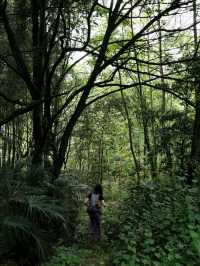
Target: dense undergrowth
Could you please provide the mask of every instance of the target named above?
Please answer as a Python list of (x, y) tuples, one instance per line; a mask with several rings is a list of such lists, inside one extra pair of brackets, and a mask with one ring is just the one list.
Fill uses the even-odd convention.
[(19, 163), (14, 169), (7, 168), (1, 169), (0, 176), (0, 261), (0, 265), (8, 265), (33, 266), (40, 265), (42, 261), (45, 261), (48, 257), (52, 255), (53, 247), (59, 242), (61, 238), (70, 242), (73, 238), (78, 210), (76, 203), (78, 202), (73, 199), (73, 193), (69, 186), (62, 177), (54, 183), (50, 182), (52, 178), (41, 168), (27, 168), (23, 163)]
[(80, 198), (76, 196), (75, 188), (72, 184), (74, 178), (64, 175), (53, 184), (44, 169), (28, 169), (21, 164), (13, 170), (6, 168), (1, 170), (0, 177), (0, 206), (1, 210), (0, 223), (0, 265), (19, 265), (70, 266), (83, 266), (87, 265), (94, 266), (141, 266), (145, 265), (160, 266), (198, 266), (200, 258), (200, 210), (199, 183), (195, 180), (192, 186), (188, 187), (182, 178), (175, 176), (169, 178), (165, 176), (154, 181), (146, 181), (136, 185), (131, 178), (128, 182), (113, 182), (104, 184), (105, 196), (107, 205), (103, 213), (103, 237), (101, 243), (93, 244), (88, 233), (88, 219), (83, 202), (85, 191)]
[(119, 219), (120, 223), (118, 223), (119, 229), (118, 239), (113, 244), (113, 265), (131, 265), (141, 265), (178, 266), (185, 265), (195, 266), (199, 265), (200, 253), (200, 236), (199, 191), (197, 183), (192, 187), (186, 187), (178, 177), (172, 180), (156, 182), (150, 182), (140, 185), (129, 184), (127, 191), (124, 195), (120, 206)]
[(114, 194), (108, 191), (108, 207), (104, 211), (104, 222), (103, 220), (104, 234), (103, 239), (101, 243), (95, 247), (91, 247), (87, 238), (87, 231), (86, 218), (83, 214), (83, 220), (77, 231), (77, 241), (75, 246), (58, 248), (53, 258), (47, 265), (52, 266), (66, 265), (71, 266), (91, 265), (92, 266), (104, 265), (111, 266), (141, 266), (145, 265), (166, 266), (198, 266), (200, 258), (200, 215), (199, 210), (200, 204), (198, 183), (195, 181), (192, 187), (187, 187), (181, 178), (175, 177), (168, 179), (165, 176), (162, 180), (154, 182), (150, 181), (143, 184), (137, 185), (131, 182), (125, 185), (119, 185), (113, 184), (113, 188)]

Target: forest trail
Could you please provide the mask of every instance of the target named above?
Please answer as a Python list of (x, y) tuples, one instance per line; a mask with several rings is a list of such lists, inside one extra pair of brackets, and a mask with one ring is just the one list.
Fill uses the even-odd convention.
[(88, 265), (92, 266), (108, 266), (106, 259), (105, 254), (101, 253), (103, 252), (99, 250), (95, 250), (93, 254), (84, 261), (84, 264), (79, 265), (82, 266)]
[[(102, 234), (102, 239), (100, 243), (92, 243), (89, 235), (87, 229), (86, 229), (85, 233), (86, 237), (86, 241), (84, 245), (82, 244), (80, 244), (80, 249), (84, 249), (88, 251), (88, 256), (86, 253), (85, 258), (83, 255), (83, 262), (79, 265), (82, 266), (87, 266), (85, 265), (92, 266), (109, 266), (109, 244), (103, 231)], [(106, 222), (104, 219), (102, 226), (103, 227)], [(86, 221), (88, 220), (85, 220), (86, 224), (87, 223)], [(86, 216), (84, 218), (88, 219), (86, 217)]]
[[(86, 210), (84, 206), (81, 212), (80, 218), (80, 222), (81, 221), (79, 225), (82, 236), (82, 241), (79, 242), (81, 243), (77, 243), (77, 247), (78, 247), (83, 251), (82, 256), (82, 262), (78, 265), (81, 266), (110, 266), (110, 245), (106, 231), (108, 231), (107, 226), (109, 223), (110, 216), (112, 211), (111, 210), (117, 209), (119, 204), (116, 200), (117, 199), (109, 198), (106, 202), (106, 206), (103, 210), (102, 217), (102, 237), (100, 242), (96, 243), (92, 242), (91, 237), (89, 231), (89, 218)], [(84, 255), (84, 250), (86, 251), (85, 256)]]
[(56, 253), (49, 263), (44, 264), (43, 266), (67, 266), (65, 265), (72, 266), (110, 266), (109, 259), (109, 251), (103, 247), (105, 245), (102, 243), (97, 245), (97, 244), (92, 246), (91, 243), (87, 242), (84, 244), (75, 244), (77, 245), (71, 247), (61, 246), (58, 248)]
[(50, 262), (44, 264), (43, 266), (96, 266), (110, 266), (109, 259), (109, 254), (108, 250), (103, 248), (100, 243), (100, 245), (96, 245), (92, 246), (88, 241), (85, 245), (81, 244), (77, 244), (73, 246), (69, 247), (64, 246), (60, 246), (56, 251)]
[(84, 206), (83, 207), (80, 214), (79, 221), (77, 228), (77, 233), (75, 243), (71, 246), (66, 246), (62, 244), (56, 248), (56, 251), (52, 259), (49, 263), (44, 264), (43, 266), (56, 266), (54, 265), (64, 266), (68, 265), (73, 266), (110, 266), (110, 244), (106, 235), (106, 226), (109, 224), (108, 219), (110, 216), (110, 211), (114, 204), (116, 208), (116, 202), (110, 200), (107, 203), (107, 207), (103, 210), (102, 221), (102, 238), (100, 242), (96, 243), (92, 242), (88, 226), (89, 218)]

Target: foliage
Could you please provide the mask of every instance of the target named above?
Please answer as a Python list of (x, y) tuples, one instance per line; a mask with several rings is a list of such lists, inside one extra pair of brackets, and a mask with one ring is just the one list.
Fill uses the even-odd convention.
[(49, 263), (44, 264), (44, 266), (74, 266), (87, 265), (83, 263), (92, 255), (92, 250), (86, 249), (81, 249), (77, 247), (69, 247), (69, 248), (61, 246), (56, 251), (56, 252), (52, 258)]
[[(44, 176), (49, 177), (42, 169), (28, 170), (22, 166), (14, 169), (6, 168), (1, 170), (0, 177), (0, 198), (1, 202), (0, 207), (1, 211), (0, 220), (0, 260), (10, 259), (21, 265), (38, 265), (51, 254), (53, 245), (58, 242), (60, 238), (69, 238), (73, 231), (69, 224), (73, 224), (74, 214), (70, 215), (70, 209), (66, 209), (63, 198), (56, 197), (55, 192), (58, 189), (56, 185), (51, 185), (48, 181), (49, 178), (44, 181)], [(38, 173), (37, 180), (43, 180), (34, 186), (29, 186), (29, 179), (35, 177), (35, 173)], [(70, 203), (68, 203), (68, 207), (70, 204), (74, 207), (72, 198)]]
[(64, 265), (73, 266), (90, 265), (129, 266), (151, 265), (164, 266), (187, 266), (199, 266), (200, 248), (200, 217), (199, 213), (200, 201), (198, 197), (199, 191), (197, 183), (193, 183), (193, 187), (186, 187), (182, 178), (173, 176), (174, 180), (167, 178), (165, 175), (161, 180), (145, 182), (137, 185), (132, 181), (125, 185), (120, 185), (113, 183), (114, 189), (112, 189), (108, 195), (108, 206), (103, 213), (103, 228), (104, 234), (102, 242), (95, 246), (90, 245), (90, 241), (87, 237), (86, 217), (82, 212), (78, 232), (77, 230), (76, 244), (68, 245), (56, 248), (54, 255), (51, 259), (45, 266), (53, 266)]
[[(104, 241), (100, 247), (111, 253), (109, 265), (197, 265), (200, 256), (199, 187), (198, 181), (189, 189), (177, 175), (188, 177), (187, 183), (192, 182), (200, 161), (200, 120), (199, 51), (199, 37), (197, 28), (200, 6), (199, 1), (171, 0), (166, 3), (162, 1), (129, 1), (125, 0), (107, 1), (75, 0), (64, 1), (60, 0), (30, 1), (23, 0), (9, 1), (0, 0), (0, 69), (0, 201), (0, 260), (10, 260), (21, 265), (35, 265), (46, 259), (54, 247), (64, 242), (65, 247), (58, 247), (52, 260), (52, 264), (89, 265), (97, 262), (89, 261), (94, 253), (82, 247), (89, 241), (87, 237), (87, 222), (81, 203), (88, 187), (101, 182), (107, 186), (105, 192), (109, 205), (103, 214)], [(191, 17), (194, 23), (189, 26), (180, 16)], [(26, 163), (17, 163), (24, 158)]]
[(120, 231), (119, 238), (114, 244), (119, 246), (114, 252), (114, 261), (113, 265), (161, 265), (188, 265), (195, 266), (199, 264), (200, 240), (200, 232), (199, 199), (198, 195), (199, 191), (197, 188), (188, 188), (183, 185), (178, 178), (174, 178), (174, 183), (167, 181), (157, 182), (148, 182), (140, 185), (130, 184), (127, 189), (127, 193), (121, 205), (120, 226)]

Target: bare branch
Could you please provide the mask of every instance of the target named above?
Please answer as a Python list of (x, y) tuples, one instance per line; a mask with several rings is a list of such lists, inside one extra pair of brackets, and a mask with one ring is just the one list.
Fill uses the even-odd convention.
[(191, 101), (185, 97), (182, 96), (171, 90), (167, 88), (161, 88), (155, 85), (153, 85), (147, 82), (149, 82), (153, 80), (153, 79), (150, 80), (141, 82), (141, 83), (138, 82), (130, 84), (119, 84), (121, 83), (109, 84), (102, 85), (99, 87), (118, 87), (118, 89), (110, 91), (97, 97), (90, 101), (86, 104), (86, 107), (94, 103), (99, 100), (104, 98), (108, 96), (121, 91), (122, 90), (124, 90), (132, 88), (137, 87), (140, 85), (145, 86), (156, 89), (157, 90), (164, 91), (174, 96), (182, 101), (186, 102), (188, 105), (195, 108), (195, 104)]

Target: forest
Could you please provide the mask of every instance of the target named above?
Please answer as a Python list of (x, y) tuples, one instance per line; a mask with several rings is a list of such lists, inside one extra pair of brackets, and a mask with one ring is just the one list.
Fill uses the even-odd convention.
[[(200, 266), (200, 261), (200, 48), (200, 0), (0, 0), (0, 266)], [(97, 220), (91, 218), (91, 206), (95, 209)], [(96, 238), (92, 226), (96, 223), (99, 234)], [(103, 188), (103, 192), (96, 192), (96, 187)]]

